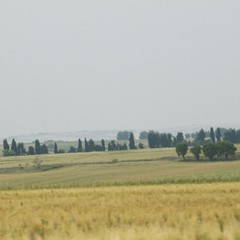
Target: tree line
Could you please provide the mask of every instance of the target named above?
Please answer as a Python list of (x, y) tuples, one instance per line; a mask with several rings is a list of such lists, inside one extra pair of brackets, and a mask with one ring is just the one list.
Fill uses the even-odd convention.
[[(119, 143), (114, 140), (111, 140), (107, 145), (107, 147), (104, 139), (101, 140), (101, 144), (96, 144), (94, 140), (92, 139), (88, 140), (85, 138), (83, 143), (81, 139), (78, 139), (78, 145), (76, 148), (72, 146), (70, 146), (70, 150), (68, 151), (69, 153), (84, 152), (104, 151), (118, 151), (131, 149), (135, 149), (139, 148), (143, 150), (144, 146), (141, 142), (138, 146), (135, 146), (135, 142), (134, 135), (131, 131), (129, 137), (129, 142), (128, 146), (126, 142), (122, 143)], [(55, 141), (54, 148), (54, 152), (55, 154), (64, 153), (65, 151), (61, 149), (59, 150), (58, 151), (58, 146), (56, 142)], [(83, 146), (84, 143), (84, 148)]]
[[(147, 135), (148, 144), (150, 148), (171, 147), (176, 147), (177, 144), (182, 142), (187, 141), (189, 145), (197, 145), (195, 144), (203, 145), (207, 143), (214, 143), (222, 141), (227, 141), (233, 143), (240, 143), (240, 128), (239, 130), (231, 129), (216, 128), (216, 130), (214, 130), (212, 126), (209, 131), (208, 130), (209, 134), (205, 131), (201, 129), (193, 135), (187, 134), (187, 137), (182, 132), (178, 132), (176, 136), (174, 136), (170, 133), (160, 133), (156, 131), (149, 131)], [(189, 138), (186, 138), (190, 136), (192, 137), (194, 136), (195, 137), (191, 139)], [(144, 134), (145, 136), (145, 131)]]
[[(184, 139), (188, 141), (196, 143), (197, 142), (202, 144), (209, 140), (217, 141), (224, 140), (229, 141), (233, 143), (240, 143), (240, 129), (237, 130), (232, 128), (228, 129), (224, 128), (220, 128), (218, 127), (215, 131), (212, 127), (207, 131), (202, 130), (204, 129), (200, 129), (200, 131), (192, 133), (186, 133), (184, 136), (182, 132), (180, 132), (175, 136), (174, 136), (170, 133), (160, 133), (156, 131), (144, 131), (140, 132), (139, 137), (140, 140), (146, 140), (150, 141), (149, 147), (156, 147), (166, 146), (170, 147), (176, 145), (180, 140)], [(117, 140), (128, 140), (130, 135), (130, 131), (119, 131), (116, 136)]]
[[(149, 148), (172, 147), (176, 147), (178, 143), (187, 142), (189, 146), (204, 145), (208, 143), (212, 143), (214, 144), (223, 141), (234, 143), (240, 143), (240, 130), (219, 128), (215, 130), (211, 127), (209, 131), (205, 131), (201, 129), (197, 132), (193, 134), (185, 134), (185, 137), (182, 132), (178, 132), (175, 137), (170, 133), (160, 133), (156, 131), (145, 131), (141, 132), (139, 138), (147, 140)], [(133, 132), (126, 131), (122, 131), (117, 133), (117, 140), (127, 140), (129, 141), (128, 145), (126, 142), (122, 143), (116, 142), (115, 140), (111, 140), (106, 146), (104, 138), (101, 140), (100, 144), (96, 144), (93, 139), (88, 140), (85, 138), (83, 143), (79, 138), (77, 146), (78, 147), (70, 146), (69, 153), (82, 152), (105, 151), (113, 151), (133, 149), (142, 149), (145, 147), (143, 143), (140, 143), (136, 146)], [(22, 142), (18, 143), (13, 139), (11, 145), (10, 145), (6, 139), (3, 142), (3, 156), (16, 156), (27, 155), (44, 154), (48, 154), (49, 150), (46, 144), (40, 144), (39, 140), (35, 140), (34, 146), (29, 146), (27, 150)], [(57, 142), (55, 142), (53, 152), (56, 154), (65, 153), (65, 150), (58, 148)]]
[(26, 150), (26, 149), (23, 142), (16, 143), (15, 139), (12, 140), (11, 147), (9, 144), (6, 138), (3, 141), (3, 156), (18, 156), (29, 155), (33, 155), (38, 154), (36, 155), (43, 154), (47, 154), (49, 153), (48, 148), (46, 145), (47, 144), (40, 144), (40, 141), (36, 139), (34, 143), (35, 147), (31, 146), (28, 147), (28, 150)]
[[(92, 139), (88, 140), (85, 138), (83, 143), (81, 139), (78, 139), (78, 142), (77, 147), (71, 146), (68, 152), (69, 153), (85, 152), (104, 151), (116, 151), (121, 150), (136, 149), (138, 148), (143, 149), (144, 145), (140, 143), (137, 148), (137, 146), (135, 146), (135, 142), (134, 135), (131, 131), (129, 139), (129, 144), (125, 143), (118, 143), (114, 140), (111, 140), (106, 147), (105, 140), (103, 139), (101, 140), (100, 144), (96, 144), (94, 140)], [(35, 140), (34, 145), (35, 146), (29, 146), (27, 150), (22, 142), (18, 143), (13, 139), (11, 145), (8, 143), (7, 139), (3, 139), (3, 156), (16, 156), (31, 155), (48, 154), (49, 152), (48, 148), (46, 144), (40, 144), (39, 140)], [(53, 150), (54, 154), (58, 154), (65, 153), (65, 150), (58, 148), (57, 142), (55, 142), (53, 148)]]
[(203, 153), (205, 157), (206, 157), (210, 160), (212, 160), (217, 156), (219, 160), (219, 158), (224, 157), (227, 161), (229, 156), (234, 156), (237, 149), (234, 145), (234, 144), (228, 141), (220, 141), (216, 143), (206, 143), (202, 146), (198, 144), (197, 144), (193, 146), (188, 150), (189, 148), (187, 142), (182, 142), (177, 144), (176, 147), (176, 151), (178, 155), (178, 156), (182, 156), (182, 157), (185, 161), (185, 157), (188, 152), (188, 151), (194, 156), (196, 160), (200, 160), (200, 155)]

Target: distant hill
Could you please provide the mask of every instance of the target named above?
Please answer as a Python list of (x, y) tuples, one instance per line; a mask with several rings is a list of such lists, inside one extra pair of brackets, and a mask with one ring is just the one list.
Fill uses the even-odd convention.
[[(123, 130), (132, 131), (134, 134), (136, 139), (138, 139), (140, 132), (143, 131), (155, 130), (160, 132), (171, 133), (176, 136), (177, 132), (190, 133), (194, 133), (198, 131), (202, 128), (205, 130), (209, 130), (211, 126), (204, 125), (193, 125), (189, 126), (183, 126), (164, 128), (152, 129), (130, 130), (129, 129), (105, 130), (74, 131), (68, 132), (55, 132), (37, 133), (22, 135), (18, 135), (6, 137), (10, 143), (13, 138), (18, 142), (30, 143), (37, 139), (38, 139), (42, 142), (49, 140), (58, 141), (75, 141), (79, 138), (84, 139), (84, 138), (96, 140), (101, 140), (102, 138), (106, 140), (112, 140), (116, 139), (117, 133), (120, 131), (125, 131)], [(213, 125), (212, 127), (216, 128), (217, 127), (223, 127), (225, 128), (236, 127), (236, 123), (235, 125), (228, 125), (223, 125), (215, 126)], [(4, 137), (0, 138), (0, 144), (1, 144), (4, 138), (2, 138)]]
[[(85, 138), (90, 139), (99, 140), (103, 138), (107, 140), (115, 139), (118, 131), (116, 130), (103, 131), (99, 131), (95, 130), (97, 131), (83, 131), (67, 132), (47, 133), (37, 133), (25, 135), (19, 135), (6, 137), (10, 142), (13, 138), (18, 142), (30, 143), (36, 139), (38, 139), (42, 142), (47, 141), (45, 140), (50, 140), (59, 141), (57, 140), (66, 141), (75, 141), (79, 138), (83, 139)], [(2, 143), (2, 141), (4, 139), (0, 139)]]

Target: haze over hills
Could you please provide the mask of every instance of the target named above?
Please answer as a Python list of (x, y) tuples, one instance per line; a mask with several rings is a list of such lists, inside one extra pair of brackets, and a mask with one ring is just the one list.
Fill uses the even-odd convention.
[(117, 133), (120, 131), (132, 131), (134, 134), (136, 139), (138, 138), (141, 131), (147, 131), (152, 130), (162, 132), (171, 133), (176, 136), (177, 132), (189, 133), (193, 133), (198, 131), (202, 128), (205, 130), (209, 130), (212, 126), (215, 128), (219, 127), (230, 128), (239, 128), (238, 124), (223, 124), (218, 126), (212, 125), (213, 126), (203, 125), (180, 126), (171, 128), (145, 129), (124, 129), (102, 130), (87, 130), (63, 132), (44, 132), (27, 134), (23, 134), (3, 137), (1, 135), (0, 140), (2, 142), (4, 138), (10, 141), (14, 138), (18, 142), (30, 143), (37, 139), (43, 142), (48, 140), (61, 141), (75, 141), (79, 138), (84, 139), (84, 138), (96, 140), (100, 140), (103, 139), (108, 140), (112, 140), (116, 139)]

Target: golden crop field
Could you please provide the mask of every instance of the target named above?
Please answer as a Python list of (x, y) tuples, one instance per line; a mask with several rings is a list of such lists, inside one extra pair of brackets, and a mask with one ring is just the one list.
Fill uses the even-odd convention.
[[(209, 161), (203, 158), (199, 161), (195, 161), (188, 155), (186, 162), (177, 157), (174, 148), (149, 149), (129, 151), (85, 153), (13, 157), (0, 158), (0, 239), (7, 240), (54, 240), (63, 239), (110, 240), (123, 240), (127, 239), (140, 240), (150, 239), (157, 240), (179, 239), (214, 240), (240, 240), (240, 159), (239, 151), (233, 159), (226, 161)], [(40, 162), (39, 167), (34, 166), (36, 159)]]
[(22, 190), (0, 191), (0, 203), (0, 239), (29, 239), (38, 240), (43, 239), (50, 240), (61, 239), (114, 240), (136, 239), (147, 240), (189, 239), (216, 240), (240, 240), (240, 183), (216, 183), (212, 184), (195, 184), (148, 186), (112, 187), (40, 190)]

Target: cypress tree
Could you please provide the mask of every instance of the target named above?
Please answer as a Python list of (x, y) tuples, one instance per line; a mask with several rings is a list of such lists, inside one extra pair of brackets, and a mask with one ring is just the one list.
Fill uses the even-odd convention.
[(215, 144), (215, 134), (213, 129), (211, 126), (210, 131), (210, 138), (213, 144), (214, 142)]
[(54, 154), (57, 154), (58, 152), (58, 147), (56, 142), (55, 141), (54, 148)]
[(35, 155), (34, 147), (33, 146), (29, 146), (28, 153), (28, 155)]
[(88, 151), (90, 152), (95, 151), (95, 144), (93, 140), (91, 138), (88, 142)]
[(101, 143), (102, 147), (102, 151), (105, 151), (106, 150), (104, 138), (103, 140), (102, 138)]
[(129, 144), (129, 148), (132, 149), (136, 149), (134, 138), (134, 134), (131, 132), (130, 131)]
[(4, 139), (3, 142), (3, 147), (4, 151), (9, 151), (10, 147), (9, 149), (9, 145), (7, 139)]
[(17, 152), (17, 145), (15, 140), (13, 138), (11, 146), (11, 150), (15, 152), (16, 154)]
[(23, 143), (18, 143), (17, 147), (17, 151), (16, 154), (20, 156), (25, 155), (26, 154), (26, 150)]
[(85, 152), (89, 152), (89, 149), (88, 142), (85, 137), (84, 141), (85, 145)]
[(36, 154), (41, 154), (41, 146), (39, 140), (37, 140), (39, 139), (35, 140), (35, 150)]
[(78, 143), (77, 152), (82, 152), (83, 151), (82, 147), (82, 143), (81, 139), (78, 139)]
[(220, 128), (217, 128), (216, 131), (216, 136), (217, 142), (220, 142), (221, 140), (221, 133)]

